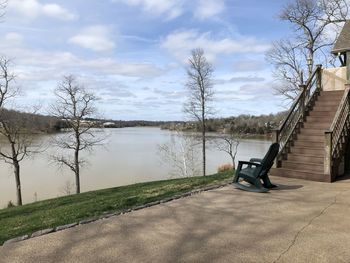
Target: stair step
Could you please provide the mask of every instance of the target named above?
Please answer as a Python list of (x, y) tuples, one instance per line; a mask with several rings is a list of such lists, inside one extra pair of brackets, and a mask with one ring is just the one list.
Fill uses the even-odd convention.
[(332, 123), (325, 123), (313, 122), (307, 121), (303, 123), (303, 129), (318, 130), (323, 131), (323, 132), (329, 128), (331, 124)]
[(311, 111), (309, 114), (310, 117), (333, 117), (335, 114), (335, 112), (327, 111)]
[(287, 161), (282, 161), (282, 168), (297, 170), (314, 172), (321, 173), (323, 173), (324, 169), (324, 167), (323, 163), (313, 163), (297, 162), (286, 160)]
[(333, 116), (307, 116), (306, 121), (306, 122), (315, 123), (330, 124), (333, 118), (331, 117)]
[(298, 140), (294, 141), (294, 146), (297, 146), (311, 148), (322, 148), (323, 150), (324, 144), (324, 140), (325, 139), (321, 140), (314, 141), (306, 139), (300, 140), (302, 139), (296, 139)]
[(339, 97), (343, 96), (344, 92), (344, 90), (339, 90), (337, 91), (321, 91), (320, 94), (319, 98), (320, 97)]
[(336, 105), (328, 106), (318, 105), (313, 107), (312, 111), (327, 111), (336, 112), (338, 108), (338, 104)]
[(314, 148), (298, 146), (293, 146), (291, 149), (291, 153), (294, 154), (312, 155), (313, 156), (324, 156), (324, 147), (320, 148)]
[(344, 92), (344, 90), (338, 90), (326, 91), (322, 90), (320, 93), (321, 96), (325, 94), (327, 95), (330, 94), (343, 94)]
[(322, 142), (323, 142), (325, 137), (324, 133), (322, 134), (323, 133), (315, 134), (309, 134), (301, 132), (299, 135), (298, 133), (297, 140), (305, 141)]
[(326, 100), (317, 100), (315, 104), (315, 108), (317, 106), (338, 106), (340, 102), (340, 100), (330, 100), (324, 99)]
[(330, 178), (322, 173), (304, 171), (294, 170), (295, 169), (277, 168), (272, 168), (269, 173), (269, 175), (276, 176), (303, 179), (315, 181), (330, 182)]
[(333, 93), (329, 94), (323, 93), (324, 94), (320, 93), (322, 94), (316, 99), (320, 100), (320, 99), (324, 100), (328, 100), (341, 99), (343, 95), (343, 93)]
[(289, 155), (288, 153), (287, 159), (288, 161), (297, 162), (315, 163), (323, 163), (324, 159), (324, 157), (322, 156), (311, 155), (301, 154), (294, 154), (290, 153)]
[(342, 93), (321, 93), (321, 95), (316, 99), (319, 100), (333, 100), (337, 99), (339, 100), (343, 97), (344, 91), (340, 92)]
[[(305, 127), (304, 127), (300, 130), (300, 134), (302, 135), (309, 136), (317, 135), (315, 136), (323, 136), (324, 138), (324, 133), (325, 129), (317, 129), (316, 127), (316, 129)], [(299, 135), (298, 136), (299, 138)]]

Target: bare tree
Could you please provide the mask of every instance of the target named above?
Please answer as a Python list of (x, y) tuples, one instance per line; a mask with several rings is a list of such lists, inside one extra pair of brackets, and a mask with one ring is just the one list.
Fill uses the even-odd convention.
[(273, 74), (276, 80), (280, 81), (280, 85), (275, 85), (275, 90), (278, 95), (283, 95), (287, 99), (293, 100), (300, 92), (299, 88), (299, 84), (303, 83), (303, 59), (301, 59), (304, 55), (301, 47), (296, 45), (289, 40), (283, 40), (277, 41), (272, 44), (272, 48), (268, 51), (267, 56), (268, 59), (275, 67)]
[(27, 117), (33, 115), (27, 115), (18, 112), (5, 109), (5, 104), (8, 99), (15, 97), (18, 93), (18, 89), (14, 83), (15, 75), (10, 70), (10, 61), (6, 58), (2, 57), (0, 60), (0, 135), (6, 144), (5, 147), (0, 147), (0, 159), (1, 159), (13, 166), (16, 184), (17, 205), (22, 205), (21, 183), (20, 178), (20, 162), (31, 153), (35, 152), (30, 149), (33, 144), (33, 134), (34, 129), (33, 122)]
[(212, 108), (210, 104), (212, 102), (214, 94), (212, 80), (213, 67), (211, 63), (208, 62), (204, 54), (203, 49), (199, 48), (192, 50), (190, 60), (189, 58), (188, 65), (187, 74), (188, 80), (186, 85), (189, 91), (189, 95), (188, 102), (184, 105), (184, 112), (194, 119), (199, 122), (201, 131), (202, 149), (202, 172), (204, 177), (206, 174), (206, 125), (208, 116), (212, 113)]
[(11, 62), (8, 58), (4, 57), (0, 57), (0, 108), (3, 108), (7, 100), (12, 98), (18, 95), (19, 91), (18, 86), (15, 85), (15, 74), (10, 70), (11, 66)]
[(62, 187), (60, 187), (59, 191), (64, 195), (72, 195), (74, 191), (75, 186), (73, 182), (67, 181), (66, 181)]
[(286, 21), (290, 23), (294, 32), (292, 36), (287, 39), (274, 42), (271, 50), (267, 52), (267, 60), (271, 62), (275, 68), (274, 74), (277, 79), (283, 81), (284, 87), (277, 87), (276, 92), (280, 95), (282, 95), (289, 99), (294, 99), (299, 92), (298, 86), (312, 74), (316, 64), (328, 64), (330, 47), (334, 44), (336, 38), (329, 35), (330, 30), (337, 33), (339, 32), (341, 23), (345, 21), (348, 14), (348, 6), (346, 0), (295, 0), (286, 5), (282, 10), (279, 17), (282, 21)]
[[(74, 76), (70, 75), (63, 78), (63, 79), (56, 89), (55, 94), (57, 99), (55, 105), (52, 106), (52, 114), (64, 121), (69, 128), (69, 132), (60, 136), (57, 136), (54, 143), (61, 149), (65, 151), (52, 157), (55, 162), (60, 166), (68, 167), (74, 173), (75, 177), (76, 193), (80, 193), (80, 168), (85, 162), (80, 155), (83, 150), (92, 150), (93, 147), (102, 143), (103, 139), (96, 135), (92, 130), (94, 123), (85, 119), (93, 116), (96, 112), (94, 105), (97, 99), (93, 94), (88, 92), (83, 86), (78, 83), (77, 79)], [(68, 155), (67, 150), (73, 152), (72, 156)]]
[(5, 10), (8, 2), (7, 0), (0, 0), (0, 22), (2, 18), (5, 14)]
[(171, 174), (177, 176), (182, 176), (186, 177), (198, 175), (198, 162), (196, 146), (196, 141), (193, 135), (188, 134), (184, 134), (183, 132), (177, 131), (171, 135), (171, 138), (169, 142), (158, 146), (158, 153), (162, 161), (171, 167)]
[(36, 146), (33, 145), (34, 140), (35, 128), (32, 124), (31, 120), (27, 118), (27, 115), (16, 111), (12, 111), (1, 109), (0, 125), (1, 125), (0, 131), (0, 135), (5, 139), (6, 143), (5, 147), (0, 147), (0, 159), (4, 160), (8, 164), (12, 165), (14, 172), (16, 184), (17, 205), (22, 205), (21, 183), (20, 178), (20, 162), (22, 161), (31, 154), (37, 153)]
[(237, 153), (239, 144), (240, 144), (241, 139), (241, 135), (239, 134), (235, 134), (231, 132), (232, 133), (224, 134), (215, 140), (216, 148), (220, 151), (226, 152), (230, 157), (232, 162), (232, 166), (234, 170), (235, 168), (235, 160)]

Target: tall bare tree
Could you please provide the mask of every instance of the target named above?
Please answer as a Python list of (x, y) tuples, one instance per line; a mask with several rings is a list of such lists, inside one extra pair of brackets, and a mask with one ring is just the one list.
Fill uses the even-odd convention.
[[(72, 170), (75, 176), (76, 193), (80, 193), (80, 168), (86, 161), (80, 156), (82, 151), (87, 150), (91, 150), (95, 146), (102, 143), (103, 138), (101, 138), (95, 134), (92, 130), (94, 126), (93, 122), (84, 120), (87, 118), (92, 117), (96, 114), (96, 109), (94, 105), (97, 99), (94, 95), (86, 90), (83, 86), (78, 83), (77, 79), (73, 75), (65, 76), (55, 91), (56, 98), (56, 102), (52, 107), (52, 114), (64, 121), (69, 128), (69, 132), (60, 136), (55, 139), (55, 144), (65, 152), (52, 156), (54, 161), (61, 166), (65, 166)], [(67, 153), (67, 150), (73, 152), (72, 156)]]
[(26, 156), (35, 151), (31, 150), (33, 142), (33, 132), (34, 128), (33, 123), (28, 116), (34, 116), (32, 115), (27, 115), (18, 112), (5, 109), (5, 105), (8, 99), (15, 97), (18, 93), (18, 88), (15, 84), (15, 75), (10, 71), (11, 65), (10, 60), (2, 56), (0, 59), (0, 135), (5, 147), (0, 144), (0, 158), (13, 167), (14, 171), (16, 186), (17, 205), (22, 205), (22, 196), (20, 174), (20, 163)]
[(213, 111), (211, 104), (214, 94), (212, 81), (213, 67), (211, 63), (207, 61), (203, 49), (199, 48), (192, 50), (191, 55), (188, 61), (187, 75), (188, 79), (186, 84), (189, 94), (188, 101), (184, 106), (184, 110), (187, 115), (199, 122), (201, 131), (202, 149), (202, 172), (204, 177), (206, 174), (206, 130), (207, 118)]
[(20, 169), (20, 162), (22, 161), (31, 154), (35, 153), (39, 150), (35, 150), (34, 143), (33, 145), (34, 140), (35, 128), (32, 121), (26, 117), (29, 116), (20, 112), (1, 109), (0, 126), (1, 124), (0, 134), (4, 139), (6, 143), (4, 148), (0, 146), (0, 158), (13, 167), (15, 177), (16, 185), (16, 189), (17, 205), (22, 205), (22, 194), (21, 190)]
[(325, 64), (329, 63), (330, 49), (336, 39), (333, 34), (329, 34), (331, 31), (336, 33), (339, 32), (341, 23), (346, 20), (348, 13), (348, 7), (347, 0), (293, 0), (283, 8), (279, 16), (282, 21), (286, 21), (290, 23), (293, 30), (292, 36), (273, 43), (271, 50), (267, 52), (267, 60), (270, 61), (275, 68), (274, 74), (277, 79), (283, 81), (282, 86), (276, 86), (277, 93), (284, 96), (289, 99), (294, 99), (299, 92), (298, 85), (302, 84), (303, 80), (308, 78), (312, 73), (316, 64)]

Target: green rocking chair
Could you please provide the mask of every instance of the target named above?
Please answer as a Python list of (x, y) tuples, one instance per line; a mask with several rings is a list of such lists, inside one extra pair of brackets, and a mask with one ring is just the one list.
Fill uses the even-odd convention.
[[(270, 147), (268, 151), (263, 159), (253, 158), (248, 162), (246, 161), (239, 161), (238, 165), (233, 182), (233, 185), (239, 189), (254, 192), (261, 192), (259, 193), (268, 192), (272, 188), (277, 187), (271, 183), (268, 174), (269, 170), (270, 170), (279, 151), (279, 143), (273, 143)], [(248, 185), (242, 184), (242, 180), (250, 184)], [(243, 169), (243, 165), (247, 165), (247, 167)]]

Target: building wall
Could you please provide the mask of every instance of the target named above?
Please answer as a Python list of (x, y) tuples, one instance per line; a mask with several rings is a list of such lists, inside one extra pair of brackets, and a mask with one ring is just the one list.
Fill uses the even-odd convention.
[(338, 68), (333, 68), (323, 69), (322, 72), (322, 82), (323, 90), (326, 91), (343, 90), (345, 89), (346, 79), (346, 67), (336, 67)]

